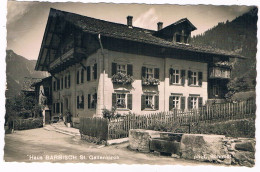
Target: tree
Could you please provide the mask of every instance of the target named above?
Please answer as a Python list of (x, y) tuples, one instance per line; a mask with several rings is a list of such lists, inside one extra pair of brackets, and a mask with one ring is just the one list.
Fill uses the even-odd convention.
[(24, 94), (20, 94), (20, 95), (10, 98), (6, 100), (6, 111), (5, 120), (6, 122), (13, 119), (22, 118), (28, 118), (32, 117), (34, 118), (39, 117), (42, 115), (41, 112), (42, 107), (38, 104), (34, 96), (25, 96)]

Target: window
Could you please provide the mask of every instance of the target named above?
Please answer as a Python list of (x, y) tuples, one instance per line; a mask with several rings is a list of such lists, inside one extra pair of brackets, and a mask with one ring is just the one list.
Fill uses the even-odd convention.
[(62, 75), (61, 82), (61, 89), (63, 89), (63, 77)]
[(55, 105), (57, 104), (53, 103), (53, 113), (56, 113), (56, 106)]
[(219, 95), (219, 86), (217, 85), (213, 85), (213, 96), (218, 97)]
[(87, 81), (93, 80), (97, 79), (97, 63), (96, 63), (92, 66), (87, 66)]
[(199, 95), (190, 95), (190, 97), (188, 99), (188, 109), (197, 109), (201, 107), (202, 107), (203, 99), (202, 97), (199, 97)]
[(60, 103), (56, 103), (56, 113), (60, 113)]
[(185, 70), (181, 70), (175, 69), (170, 68), (169, 75), (170, 73), (169, 79), (170, 77), (170, 84), (179, 84), (184, 85), (185, 83)]
[(126, 94), (117, 94), (116, 107), (119, 108), (126, 108), (126, 102), (125, 97), (126, 99)]
[(195, 109), (198, 108), (198, 98), (196, 97), (192, 97), (190, 98), (191, 102), (191, 109)]
[(197, 72), (192, 72), (191, 75), (191, 85), (197, 85)]
[(56, 81), (53, 81), (53, 90), (56, 91)]
[(121, 109), (127, 109), (132, 110), (132, 94), (128, 93), (123, 93), (119, 92), (117, 93), (113, 93), (112, 96), (112, 103), (114, 107)]
[(117, 64), (117, 72), (123, 73), (126, 74), (127, 73), (126, 69), (126, 65)]
[(95, 110), (97, 103), (97, 93), (94, 94), (90, 95), (92, 94), (88, 94), (88, 109), (90, 109), (94, 108)]
[(65, 76), (65, 82), (64, 80), (65, 84), (65, 88), (67, 88), (67, 76)]
[(60, 90), (60, 79), (57, 79), (57, 90)]
[(121, 73), (127, 74), (128, 75), (133, 76), (133, 66), (130, 64), (122, 64), (112, 63), (112, 71), (111, 69), (112, 73), (112, 76), (115, 75), (120, 72)]
[(202, 72), (190, 71), (188, 71), (188, 85), (201, 86), (202, 86)]
[(77, 109), (84, 109), (84, 95), (80, 95), (82, 96), (77, 96)]
[(169, 97), (169, 109), (170, 111), (174, 109), (180, 109), (184, 110), (185, 108), (185, 97), (182, 96), (184, 95), (175, 93), (173, 94)]
[(70, 88), (70, 74), (69, 73), (65, 75), (65, 79), (64, 80), (65, 84), (65, 88)]
[(77, 80), (76, 81), (78, 85), (79, 83), (80, 73), (81, 72), (77, 71)]
[(146, 95), (145, 98), (145, 108), (152, 109), (154, 109), (154, 103), (153, 96), (149, 95)]
[(159, 68), (144, 67), (143, 65), (142, 70), (142, 79), (147, 79), (145, 80), (151, 79), (155, 79), (159, 81), (160, 72)]
[(142, 94), (142, 98), (141, 102), (142, 104), (141, 106), (141, 110), (159, 110), (159, 96), (154, 94), (144, 94), (143, 96)]
[(81, 83), (84, 83), (84, 69), (82, 67), (81, 72)]

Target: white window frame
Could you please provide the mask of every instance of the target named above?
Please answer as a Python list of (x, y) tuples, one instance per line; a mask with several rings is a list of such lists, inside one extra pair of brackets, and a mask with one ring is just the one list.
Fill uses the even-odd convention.
[[(98, 94), (96, 93), (92, 94), (90, 94), (90, 108), (88, 109), (95, 109), (97, 106), (97, 95), (95, 100), (94, 98), (95, 94)], [(94, 107), (93, 105), (94, 103)], [(88, 99), (88, 101), (89, 101), (89, 100)]]
[[(149, 94), (145, 94), (145, 109), (155, 109), (155, 97), (154, 99), (155, 95)], [(147, 107), (150, 106), (152, 107)]]
[[(119, 109), (127, 109), (127, 93), (116, 93), (116, 108)], [(123, 107), (119, 107), (118, 105), (119, 101), (120, 103), (124, 103), (125, 106)], [(124, 95), (124, 97), (120, 97), (123, 95)]]
[[(198, 79), (198, 73), (200, 72), (195, 71), (191, 71), (191, 82), (192, 80), (191, 85), (198, 85), (199, 84)], [(196, 78), (196, 82), (195, 80)], [(195, 81), (195, 82), (194, 83), (194, 81)]]
[(190, 101), (191, 107), (191, 109), (198, 109), (198, 105), (199, 97), (197, 96), (190, 96), (190, 99), (191, 103)]
[(154, 78), (154, 68), (150, 67), (146, 67), (145, 75), (146, 79), (153, 78)]
[(173, 103), (172, 101), (173, 105), (173, 109), (180, 109), (181, 105), (181, 96), (179, 95), (175, 95), (171, 96), (173, 97)]
[(125, 64), (117, 64), (117, 73), (120, 73), (118, 72), (122, 73), (127, 74), (127, 65)]
[[(173, 69), (173, 73), (171, 77), (171, 84), (181, 84), (181, 70), (177, 69)], [(178, 83), (177, 81), (178, 79)]]

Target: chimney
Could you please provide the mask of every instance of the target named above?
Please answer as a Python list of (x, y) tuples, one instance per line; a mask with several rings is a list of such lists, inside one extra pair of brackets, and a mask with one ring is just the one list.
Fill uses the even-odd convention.
[(163, 27), (163, 22), (158, 22), (157, 24), (158, 28), (157, 26), (158, 30), (158, 31), (162, 29)]
[(127, 16), (127, 26), (130, 28), (134, 27), (132, 26), (132, 22), (133, 16)]

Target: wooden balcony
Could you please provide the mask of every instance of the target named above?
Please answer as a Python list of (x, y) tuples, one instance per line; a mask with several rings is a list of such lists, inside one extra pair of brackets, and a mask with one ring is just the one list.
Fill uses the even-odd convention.
[(50, 70), (53, 70), (59, 66), (64, 64), (67, 63), (71, 64), (71, 65), (78, 60), (80, 60), (85, 54), (86, 56), (86, 50), (82, 48), (76, 47), (74, 48), (72, 48), (65, 53), (61, 56), (55, 60), (51, 63), (50, 64)]
[(218, 67), (210, 67), (209, 70), (209, 78), (212, 79), (218, 78), (221, 79), (230, 79), (231, 74), (231, 70), (230, 68)]

